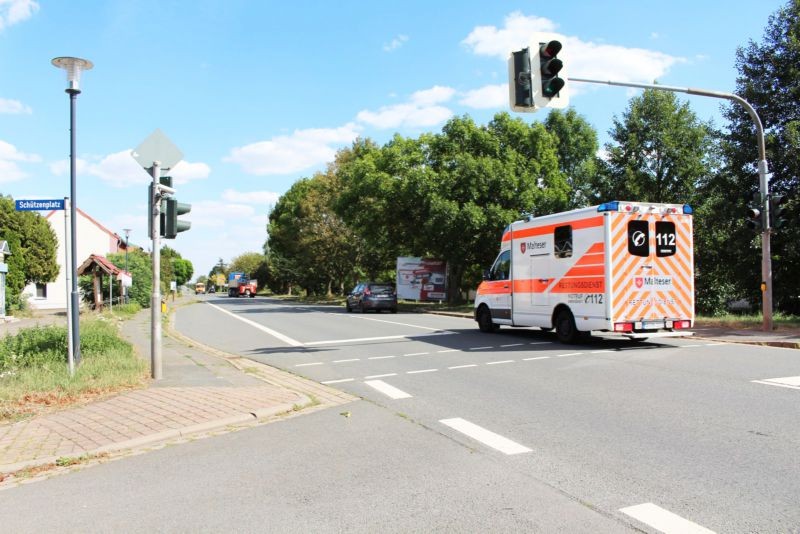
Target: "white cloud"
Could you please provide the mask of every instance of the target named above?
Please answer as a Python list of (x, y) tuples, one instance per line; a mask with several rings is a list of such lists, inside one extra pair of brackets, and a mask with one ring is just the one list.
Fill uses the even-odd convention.
[(211, 169), (207, 164), (200, 162), (192, 163), (182, 159), (179, 163), (177, 163), (170, 173), (174, 178), (174, 184), (176, 185), (185, 184), (193, 180), (204, 179), (210, 175)]
[(545, 18), (532, 16), (528, 17), (517, 11), (507, 16), (505, 20), (505, 28), (499, 29), (494, 26), (478, 26), (461, 42), (471, 48), (477, 55), (498, 56), (505, 60), (511, 51), (527, 46), (533, 33), (542, 32), (553, 32), (556, 28), (555, 23)]
[[(478, 55), (494, 56), (506, 60), (510, 52), (530, 45), (531, 37), (536, 33), (544, 32), (562, 41), (563, 47), (560, 57), (564, 58), (565, 70), (568, 76), (627, 82), (652, 82), (662, 76), (674, 65), (687, 60), (657, 51), (584, 41), (577, 37), (554, 34), (557, 25), (548, 19), (531, 16), (526, 16), (519, 12), (513, 12), (505, 18), (505, 27), (501, 29), (491, 26), (476, 27), (462, 42)], [(580, 87), (576, 84), (572, 87)]]
[(412, 128), (417, 127), (430, 127), (445, 121), (454, 114), (448, 107), (436, 105), (450, 100), (456, 92), (453, 88), (441, 86), (435, 86), (429, 89), (418, 91), (412, 94), (409, 102), (381, 107), (377, 111), (363, 110), (357, 114), (357, 120), (375, 127), (383, 129), (406, 127)]
[(253, 191), (243, 192), (230, 189), (226, 189), (222, 194), (222, 199), (234, 203), (253, 204), (265, 206), (274, 206), (282, 194), (269, 191)]
[(467, 91), (459, 103), (468, 107), (479, 109), (484, 109), (503, 108), (509, 106), (509, 93), (508, 84), (499, 84), (495, 85), (489, 85), (476, 89)]
[(393, 51), (401, 47), (404, 43), (408, 41), (408, 36), (401, 34), (396, 37), (389, 43), (383, 45), (383, 50), (387, 52)]
[(356, 124), (350, 123), (338, 128), (297, 130), (288, 136), (277, 136), (267, 141), (263, 141), (232, 149), (229, 156), (224, 161), (235, 163), (241, 166), (246, 173), (258, 175), (275, 175), (288, 174), (305, 170), (332, 161), (339, 146), (350, 143), (357, 137), (359, 128)]
[[(121, 188), (145, 184), (152, 181), (150, 174), (131, 157), (132, 148), (104, 156), (92, 158), (90, 161), (82, 158), (76, 159), (76, 172), (97, 177), (112, 186)], [(174, 185), (185, 184), (192, 180), (207, 178), (210, 172), (210, 167), (204, 163), (191, 163), (183, 160), (173, 167), (171, 174), (174, 179)], [(69, 172), (70, 161), (66, 159), (57, 161), (50, 164), (50, 171), (56, 175), (63, 175)]]
[(0, 0), (0, 32), (6, 28), (30, 18), (39, 8), (39, 4), (34, 0)]
[(32, 114), (32, 109), (28, 106), (23, 104), (22, 102), (15, 100), (0, 98), (0, 114)]
[(438, 85), (429, 89), (417, 91), (413, 93), (410, 100), (413, 104), (424, 107), (449, 101), (456, 92), (453, 88)]
[[(258, 215), (255, 207), (242, 203), (215, 201), (200, 201), (198, 202), (192, 202), (192, 207), (191, 216), (186, 217), (192, 221), (193, 227), (220, 228), (225, 228), (234, 222), (238, 222)], [(255, 229), (254, 232), (258, 233), (259, 229)]]
[(35, 154), (28, 154), (20, 151), (13, 145), (4, 141), (0, 140), (0, 184), (22, 180), (29, 175), (20, 168), (19, 163), (37, 163), (41, 161), (41, 157)]

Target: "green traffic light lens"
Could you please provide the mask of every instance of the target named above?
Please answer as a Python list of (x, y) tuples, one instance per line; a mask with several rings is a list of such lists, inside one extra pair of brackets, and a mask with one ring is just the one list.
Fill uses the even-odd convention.
[(559, 92), (565, 85), (565, 81), (560, 78), (554, 78), (543, 85), (542, 95), (546, 97), (552, 97), (556, 96)]

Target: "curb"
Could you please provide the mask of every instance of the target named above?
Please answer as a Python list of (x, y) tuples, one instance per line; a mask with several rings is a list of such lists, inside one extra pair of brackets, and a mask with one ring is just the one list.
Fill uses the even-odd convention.
[[(164, 442), (172, 439), (185, 438), (197, 434), (212, 431), (224, 427), (242, 425), (256, 422), (282, 413), (294, 411), (298, 406), (302, 409), (312, 404), (312, 400), (305, 395), (299, 394), (298, 402), (281, 404), (267, 408), (259, 409), (252, 412), (237, 414), (220, 419), (175, 429), (171, 429), (103, 446), (76, 454), (77, 457), (84, 456), (96, 456), (129, 450)], [(11, 474), (24, 469), (57, 463), (55, 462), (64, 456), (49, 456), (12, 464), (0, 465), (0, 474)]]

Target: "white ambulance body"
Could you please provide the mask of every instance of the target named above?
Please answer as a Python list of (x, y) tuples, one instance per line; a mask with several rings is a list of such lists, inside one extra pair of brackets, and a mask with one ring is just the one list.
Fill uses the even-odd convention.
[(560, 341), (571, 343), (593, 331), (615, 332), (633, 339), (688, 335), (694, 321), (694, 283), (692, 209), (687, 205), (613, 201), (591, 207), (514, 222), (504, 231), (499, 255), (478, 289), (475, 304), (475, 318), (483, 332), (494, 332), (501, 326), (554, 328)]

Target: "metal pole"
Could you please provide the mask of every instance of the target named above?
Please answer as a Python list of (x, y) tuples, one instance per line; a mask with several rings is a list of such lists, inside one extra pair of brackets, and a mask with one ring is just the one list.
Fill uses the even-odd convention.
[[(71, 312), (70, 298), (71, 274), (71, 270), (65, 268), (66, 288), (67, 329), (68, 353), (68, 368), (70, 376), (74, 376), (75, 366), (74, 362), (73, 341), (72, 332), (73, 326)], [(71, 265), (70, 252), (71, 240), (69, 236), (70, 215), (70, 199), (65, 196), (65, 207), (64, 214), (65, 218), (64, 233), (64, 248), (65, 266)]]
[(71, 285), (70, 314), (72, 325), (72, 339), (74, 364), (77, 368), (81, 359), (79, 324), (79, 296), (77, 282), (77, 218), (76, 209), (77, 205), (76, 196), (76, 100), (80, 90), (75, 89), (67, 89), (66, 91), (70, 96), (70, 215), (71, 237), (71, 272), (72, 278)]
[(758, 165), (760, 193), (763, 201), (762, 262), (762, 310), (763, 318), (762, 331), (772, 331), (773, 327), (772, 307), (773, 299), (769, 213), (769, 204), (768, 200), (769, 190), (768, 165), (766, 158), (765, 144), (763, 126), (757, 112), (746, 100), (735, 94), (703, 89), (660, 85), (610, 81), (570, 77), (569, 81), (601, 84), (676, 92), (681, 92), (693, 95), (725, 99), (735, 101), (744, 107), (755, 124), (759, 158)]
[(153, 183), (153, 196), (152, 203), (153, 211), (150, 215), (152, 219), (152, 257), (153, 285), (151, 299), (151, 375), (153, 379), (158, 380), (162, 379), (161, 331), (161, 306), (160, 283), (160, 210), (161, 198), (158, 187), (160, 183), (160, 162), (155, 161), (151, 168)]

